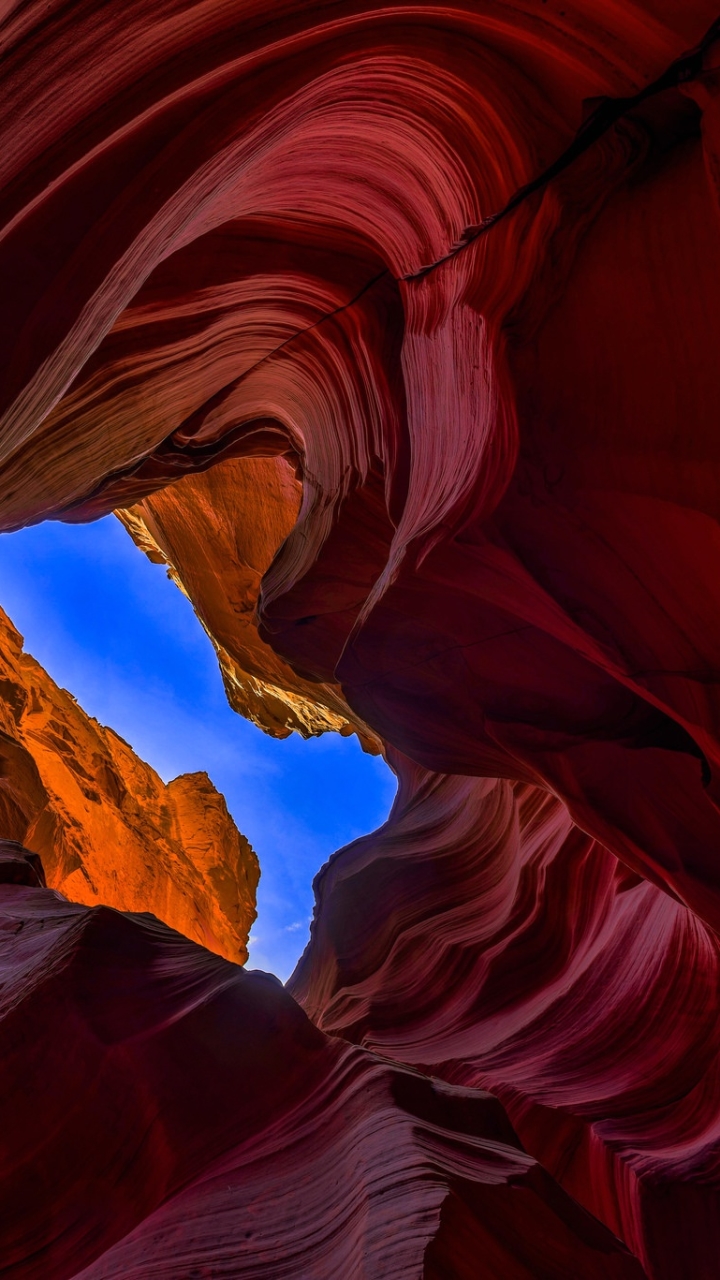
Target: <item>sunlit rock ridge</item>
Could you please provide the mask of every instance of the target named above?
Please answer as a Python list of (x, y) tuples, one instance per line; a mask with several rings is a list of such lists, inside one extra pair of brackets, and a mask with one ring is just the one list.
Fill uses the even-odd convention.
[(245, 837), (238, 832), (224, 801), (206, 774), (184, 774), (167, 784), (117, 734), (84, 713), (72, 694), (58, 687), (38, 663), (23, 651), (23, 639), (0, 609), (0, 838), (19, 841), (41, 857), (46, 883), (72, 901), (89, 905), (105, 904), (127, 911), (151, 911), (167, 924), (221, 955), (242, 964), (247, 958), (247, 937), (256, 915), (255, 898), (259, 875), (258, 859)]
[(312, 941), (288, 987), (229, 964), (152, 919), (69, 903), (35, 882), (17, 851), (0, 891), (3, 997), (4, 1270), (10, 1280), (130, 1277), (489, 1280), (631, 1277), (716, 1280), (720, 1235), (720, 700), (720, 235), (720, 18), (700, 0), (476, 0), (455, 4), (283, 3), (9, 2), (2, 21), (0, 527), (10, 530), (41, 519), (88, 520), (116, 509), (134, 538), (185, 589), (215, 644), (232, 704), (273, 733), (357, 732), (369, 750), (382, 746), (401, 783), (388, 824), (337, 854), (318, 877)]

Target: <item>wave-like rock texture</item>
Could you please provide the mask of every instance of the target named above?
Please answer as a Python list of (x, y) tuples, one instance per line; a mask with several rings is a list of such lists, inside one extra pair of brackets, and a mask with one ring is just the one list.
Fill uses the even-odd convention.
[(32, 3), (9, 7), (0, 34), (5, 55), (0, 215), (2, 374), (0, 405), (1, 524), (7, 528), (50, 514), (79, 519), (137, 502), (169, 482), (231, 456), (287, 458), (303, 481), (301, 512), (264, 577), (258, 608), (261, 637), (304, 678), (341, 686), (349, 707), (371, 729), (432, 771), (522, 777), (560, 794), (576, 822), (714, 926), (720, 925), (716, 620), (718, 615), (717, 344), (720, 274), (716, 12), (706, 0), (613, 6), (479, 0), (450, 9), (282, 6), (268, 29), (266, 5), (225, 3)]
[(247, 937), (256, 915), (255, 898), (259, 875), (258, 858), (229, 815), (224, 799), (204, 773), (182, 775), (167, 784), (114, 732), (86, 714), (71, 694), (57, 686), (40, 665), (23, 650), (23, 639), (0, 609), (0, 839), (21, 841), (42, 858), (48, 885), (75, 902), (93, 906), (100, 903), (124, 910), (151, 912), (192, 939), (238, 963), (247, 960)]
[[(274, 978), (226, 963), (151, 918), (70, 904), (50, 890), (2, 883), (0, 857), (0, 958), (5, 996), (0, 1012), (0, 1113), (2, 1125), (3, 1272), (14, 1280), (186, 1277), (366, 1276), (394, 1280), (476, 1275), (479, 1256), (488, 1280), (520, 1280), (541, 1274), (551, 1280), (641, 1280), (643, 1270), (617, 1240), (565, 1195), (542, 1168), (522, 1150), (499, 1102), (482, 1091), (445, 1085), (321, 1034)], [(28, 1044), (36, 1047), (29, 1070)]]
[(719, 1024), (720, 945), (716, 936), (685, 907), (623, 866), (615, 856), (577, 828), (558, 799), (528, 784), (432, 774), (395, 757), (402, 786), (386, 827), (337, 854), (319, 876), (312, 943), (288, 985), (321, 1029), (453, 1082), (490, 1090), (502, 1100), (525, 1146), (580, 1201), (629, 1243), (653, 1277), (671, 1280), (687, 1275), (712, 1280), (720, 1247), (720, 1123)]
[[(388, 1075), (413, 1065), (451, 1089), (485, 1087), (502, 1099), (529, 1152), (632, 1249), (653, 1280), (715, 1279), (718, 1243), (717, 931), (720, 927), (720, 380), (720, 27), (713, 0), (459, 0), (454, 6), (341, 0), (331, 5), (218, 0), (9, 0), (0, 29), (4, 58), (0, 160), (0, 528), (50, 516), (83, 521), (117, 508), (145, 549), (167, 562), (214, 638), (235, 704), (274, 731), (316, 732), (334, 718), (383, 742), (402, 773), (402, 794), (387, 830), (339, 855), (321, 881), (313, 941), (292, 987), (341, 1055), (382, 1053)], [(482, 1250), (468, 1212), (504, 1221), (501, 1193), (462, 1192), (432, 1230), (413, 1216), (413, 1163), (393, 1165), (386, 1212), (406, 1256), (383, 1265), (370, 1189), (396, 1147), (395, 1113), (371, 1108), (348, 1196), (296, 1169), (274, 1229), (292, 1233), (267, 1245), (255, 1274), (473, 1276)], [(141, 1233), (101, 1274), (143, 1274), (146, 1246), (173, 1276), (212, 1183), (177, 1214), (143, 1200), (127, 1162), (117, 1191), (133, 1209), (105, 1229)], [(341, 1083), (324, 1093), (320, 1171), (354, 1149), (345, 1124), (358, 1113)], [(563, 1235), (519, 1208), (512, 1222), (529, 1249), (518, 1275), (547, 1276)], [(244, 1236), (219, 1217), (210, 1233), (228, 1253), (190, 1268), (242, 1275)], [(348, 1248), (368, 1226), (357, 1254), (324, 1255), (318, 1237), (335, 1213)], [(275, 1019), (268, 985), (254, 986), (267, 1023), (247, 1021), (248, 1055)], [(258, 1100), (258, 1133), (306, 1134), (301, 1111), (279, 1128)], [(418, 1182), (436, 1189), (435, 1134), (410, 1126), (430, 1162)], [(179, 1021), (177, 1061), (193, 1062), (191, 1024)], [(248, 1201), (248, 1215), (265, 1223), (265, 1191)], [(278, 1040), (291, 1075), (293, 1047)], [(593, 1273), (573, 1258), (572, 1276)]]

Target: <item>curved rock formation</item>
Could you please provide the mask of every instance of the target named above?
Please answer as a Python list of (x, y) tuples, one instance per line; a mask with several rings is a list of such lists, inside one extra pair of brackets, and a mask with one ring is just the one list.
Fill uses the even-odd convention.
[(355, 731), (365, 749), (377, 755), (382, 744), (351, 711), (336, 684), (311, 682), (297, 675), (258, 635), (257, 608), (261, 580), (279, 546), (290, 533), (299, 513), (301, 486), (285, 457), (229, 459), (203, 474), (188, 477), (130, 508), (116, 512), (132, 537), (153, 562), (168, 565), (168, 574), (191, 600), (216, 650), (228, 700), (232, 708), (272, 735), (284, 739), (295, 729), (305, 738), (333, 730), (345, 735)]
[[(718, 1240), (717, 932), (720, 927), (720, 573), (717, 338), (720, 333), (720, 19), (709, 1), (462, 0), (454, 7), (417, 3), (262, 4), (32, 0), (6, 6), (0, 187), (0, 360), (0, 528), (51, 517), (82, 521), (117, 508), (136, 539), (182, 583), (216, 644), (233, 703), (273, 732), (354, 729), (395, 759), (403, 788), (387, 828), (338, 855), (321, 879), (313, 940), (292, 987), (322, 1031), (312, 1031), (289, 997), (262, 982), (241, 1050), (252, 1058), (287, 1015), (331, 1062), (418, 1080), (423, 1091), (491, 1089), (531, 1154), (637, 1255), (609, 1251), (601, 1267), (641, 1267), (655, 1280), (715, 1280)], [(284, 1078), (244, 1084), (243, 1106), (256, 1095), (258, 1167), (240, 1218), (266, 1223), (263, 1195), (286, 1196), (287, 1216), (250, 1263), (238, 1219), (222, 1217), (211, 1149), (199, 1191), (173, 1137), (159, 1200), (142, 1197), (136, 1172), (120, 1178), (103, 1237), (88, 1205), (88, 1276), (161, 1273), (191, 1255), (195, 1274), (414, 1275), (475, 1278), (479, 1256), (497, 1276), (591, 1275), (594, 1262), (533, 1207), (510, 1213), (474, 1163), (440, 1165), (436, 1147), (454, 1148), (445, 1115), (423, 1110), (378, 1220), (373, 1190), (387, 1152), (405, 1152), (395, 1111), (329, 1068), (317, 1078), (318, 1140), (304, 1109), (274, 1117)], [(334, 1198), (314, 1166), (289, 1177), (278, 1150), (304, 1137), (323, 1175), (354, 1145), (361, 1155)], [(8, 755), (7, 804), (39, 784), (22, 752)], [(174, 1052), (192, 1058), (193, 1024), (181, 1017)], [(289, 1079), (304, 1052), (279, 1039)], [(415, 1182), (437, 1197), (416, 1217)], [(399, 1253), (380, 1257), (391, 1219)], [(35, 889), (8, 886), (23, 911)], [(108, 973), (107, 1010), (122, 1002)]]
[(30, 885), (34, 887), (46, 887), (44, 870), (40, 856), (26, 849), (19, 841), (9, 840), (0, 840), (0, 883)]
[(494, 780), (432, 775), (396, 756), (401, 789), (386, 827), (335, 855), (316, 881), (317, 906), (312, 941), (288, 987), (322, 1029), (455, 1083), (487, 1089), (502, 1100), (526, 1148), (580, 1201), (625, 1240), (657, 1280), (691, 1275), (710, 1279), (720, 1241), (720, 1186), (716, 1172), (720, 1133), (719, 1018), (720, 942), (688, 909), (623, 866), (616, 857), (574, 826), (559, 800), (535, 787)]
[(34, 658), (23, 652), (21, 636), (0, 609), (0, 841), (19, 840), (42, 857), (48, 884), (73, 901), (92, 906), (100, 903), (130, 911), (150, 911), (176, 929), (219, 954), (242, 964), (247, 958), (247, 938), (256, 915), (255, 896), (259, 875), (258, 859), (245, 837), (238, 832), (224, 801), (205, 773), (182, 775), (167, 784), (116, 733), (85, 714), (72, 695), (57, 686)]
[[(449, 1087), (323, 1036), (270, 975), (247, 973), (197, 947), (152, 919), (75, 906), (47, 890), (0, 884), (1, 965), (12, 995), (0, 1012), (0, 1072), (4, 1138), (0, 1174), (7, 1227), (3, 1233), (3, 1267), (17, 1278), (122, 1277), (190, 1276), (365, 1275), (393, 1280), (469, 1274), (481, 1252), (488, 1280), (516, 1280), (539, 1273), (556, 1280), (640, 1280), (642, 1269), (608, 1232), (574, 1204), (520, 1147), (499, 1103), (480, 1091)], [(27, 1044), (38, 1046), (29, 1076)], [(12, 1117), (4, 1100), (15, 1099)]]
[(1, 269), (6, 280), (1, 515), (6, 528), (52, 512), (82, 518), (130, 502), (228, 455), (291, 457), (304, 481), (301, 514), (263, 581), (260, 634), (304, 677), (342, 685), (347, 703), (371, 728), (433, 770), (527, 777), (562, 795), (576, 820), (640, 871), (671, 890), (709, 922), (720, 922), (720, 883), (713, 855), (720, 833), (712, 781), (718, 750), (713, 727), (714, 658), (707, 618), (715, 608), (715, 339), (720, 278), (717, 225), (714, 13), (708, 3), (667, 4), (660, 19), (639, 3), (617, 11), (488, 2), (453, 11), (336, 9), (325, 24), (303, 6), (278, 14), (269, 43), (258, 10), (237, 15), (218, 0), (197, 10), (178, 0), (164, 18), (143, 7), (85, 3), (55, 12), (34, 4), (10, 12), (4, 28), (6, 119), (13, 121), (4, 154)]

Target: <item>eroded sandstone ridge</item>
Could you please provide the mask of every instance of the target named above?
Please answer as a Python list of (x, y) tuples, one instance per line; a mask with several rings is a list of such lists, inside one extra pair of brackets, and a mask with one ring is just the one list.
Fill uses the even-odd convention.
[(85, 714), (73, 696), (59, 687), (23, 648), (22, 637), (0, 609), (0, 839), (20, 841), (41, 857), (48, 885), (74, 902), (92, 905), (102, 903), (128, 911), (149, 911), (192, 939), (240, 964), (247, 959), (247, 937), (255, 915), (255, 894), (260, 873), (256, 855), (231, 818), (224, 800), (204, 773), (182, 775), (167, 784), (116, 733)]
[[(15, 1200), (5, 1256), (10, 1280), (33, 1276), (246, 1277), (530, 1280), (644, 1274), (655, 1280), (716, 1280), (720, 1213), (719, 951), (720, 907), (720, 24), (713, 0), (460, 0), (455, 4), (217, 0), (11, 0), (3, 12), (3, 146), (0, 150), (0, 360), (0, 524), (7, 529), (49, 516), (83, 521), (116, 508), (144, 550), (167, 563), (214, 639), (232, 701), (273, 732), (357, 731), (394, 761), (402, 787), (387, 827), (338, 854), (320, 876), (312, 942), (288, 990), (230, 968), (150, 922), (58, 904), (51, 890), (13, 882), (2, 887), (11, 1011), (1, 1025), (6, 1101), (34, 1087), (45, 1107), (43, 1132), (13, 1110), (5, 1175)], [(74, 1037), (81, 1066), (47, 1088), (45, 1027), (53, 1045)], [(98, 1122), (86, 1133), (71, 1104), (95, 1080)], [(124, 1145), (109, 1120), (131, 1095), (139, 1110)]]
[(301, 486), (292, 467), (284, 457), (229, 459), (203, 474), (181, 480), (132, 507), (116, 512), (137, 544), (154, 563), (166, 564), (169, 575), (191, 600), (215, 647), (228, 699), (234, 709), (275, 737), (287, 737), (293, 729), (308, 738), (331, 730), (346, 735), (355, 731), (365, 749), (376, 754), (382, 749), (379, 741), (347, 704), (338, 685), (303, 679), (259, 637), (257, 623), (257, 606), (262, 578), (279, 546), (291, 532), (300, 508)]

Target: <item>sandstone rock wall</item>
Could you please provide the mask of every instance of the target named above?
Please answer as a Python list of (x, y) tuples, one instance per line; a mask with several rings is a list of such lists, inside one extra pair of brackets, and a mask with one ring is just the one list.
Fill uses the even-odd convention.
[(319, 1028), (459, 1086), (488, 1089), (501, 1100), (525, 1148), (580, 1202), (624, 1239), (657, 1280), (710, 1275), (709, 1259), (719, 1247), (715, 1162), (720, 1121), (720, 1005), (720, 941), (688, 909), (630, 870), (573, 824), (563, 803), (540, 788), (505, 781), (430, 774), (391, 752), (400, 780), (398, 799), (385, 827), (337, 853), (316, 879), (316, 912), (310, 944), (288, 986)]
[[(397, 763), (403, 789), (384, 830), (340, 853), (320, 877), (312, 941), (289, 993), (234, 970), (227, 1007), (222, 965), (148, 921), (58, 907), (51, 890), (8, 884), (9, 985), (4, 1127), (11, 1136), (4, 1184), (16, 1198), (6, 1240), (9, 1276), (159, 1277), (308, 1277), (551, 1280), (646, 1273), (653, 1280), (716, 1280), (720, 1210), (720, 1084), (717, 1070), (720, 903), (720, 380), (720, 23), (713, 0), (462, 0), (450, 5), (200, 0), (34, 0), (4, 6), (0, 170), (0, 528), (54, 516), (81, 521), (118, 508), (137, 540), (183, 584), (216, 644), (234, 704), (273, 731), (366, 728)], [(45, 787), (37, 765), (13, 738), (2, 777), (9, 816)], [(97, 1138), (130, 1095), (139, 1106), (107, 1183), (98, 1178)], [(82, 1061), (67, 1084), (46, 1088), (44, 1022), (56, 1045), (69, 1037)], [(11, 1111), (31, 1072), (46, 1109), (40, 1135)], [(97, 1123), (88, 1134), (77, 1099), (97, 1079)]]
[(375, 754), (382, 749), (378, 739), (349, 708), (338, 685), (303, 679), (266, 644), (258, 633), (257, 607), (262, 577), (294, 525), (300, 508), (301, 486), (287, 458), (232, 458), (197, 476), (189, 476), (117, 514), (137, 544), (153, 562), (168, 565), (168, 574), (191, 600), (215, 647), (229, 703), (235, 710), (275, 737), (286, 737), (294, 730), (306, 737), (332, 731), (346, 735), (355, 731), (365, 749)]
[[(480, 1257), (487, 1280), (516, 1280), (540, 1274), (559, 1280), (642, 1280), (642, 1268), (608, 1231), (584, 1213), (521, 1148), (500, 1104), (487, 1093), (446, 1086), (318, 1032), (275, 978), (227, 964), (153, 920), (65, 903), (47, 890), (0, 884), (0, 963), (11, 999), (0, 1007), (0, 1095), (16, 1099), (5, 1121), (0, 1168), (4, 1198), (3, 1263), (8, 1275), (37, 1280), (231, 1276), (365, 1276), (393, 1280), (467, 1275), (467, 1259)], [(27, 1070), (25, 1090), (16, 1093), (17, 1071)], [(78, 1070), (93, 1086), (78, 1094)], [(30, 1065), (26, 1044), (37, 1046)]]
[(224, 800), (204, 773), (183, 775), (166, 784), (115, 732), (86, 715), (73, 696), (59, 687), (23, 648), (22, 638), (4, 613), (0, 613), (0, 838), (19, 840), (41, 856), (48, 884), (74, 902), (107, 905), (134, 912), (150, 912), (203, 945), (241, 964), (247, 959), (247, 937), (255, 915), (255, 894), (259, 876), (257, 857), (230, 817)]

